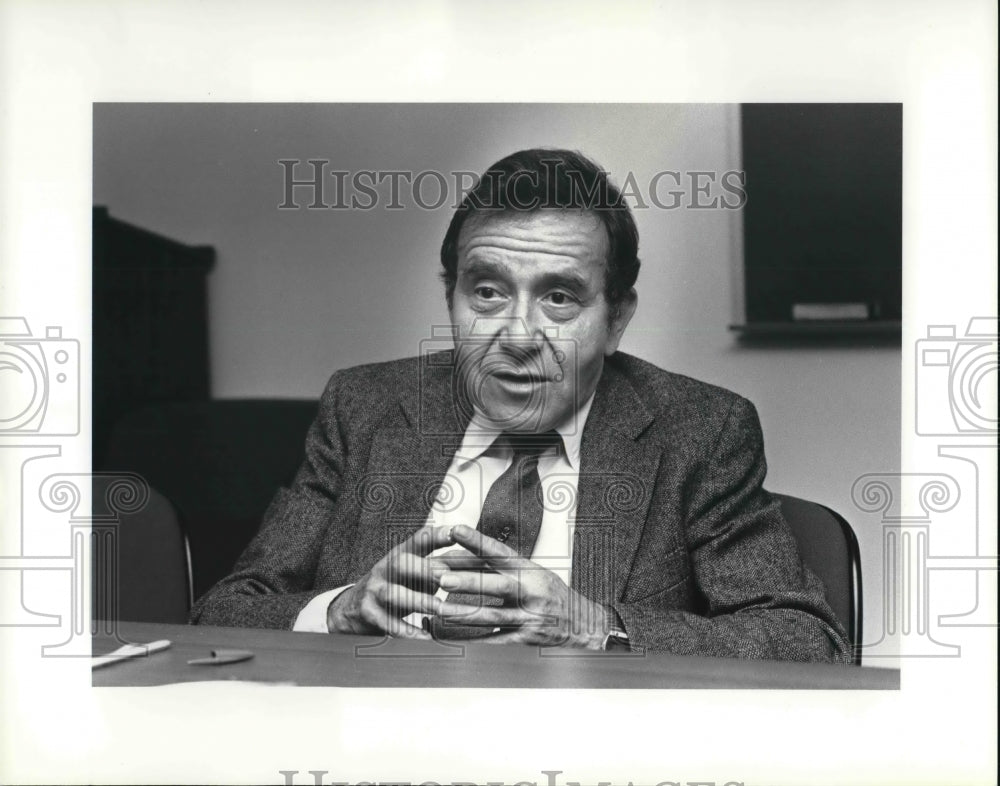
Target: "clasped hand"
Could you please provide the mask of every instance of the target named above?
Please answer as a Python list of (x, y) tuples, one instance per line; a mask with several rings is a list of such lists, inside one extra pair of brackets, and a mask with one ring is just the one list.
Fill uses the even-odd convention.
[[(524, 557), (506, 545), (471, 528), (461, 525), (450, 528), (426, 526), (387, 554), (358, 583), (341, 594), (328, 608), (328, 626), (331, 632), (377, 634), (429, 640), (428, 633), (402, 619), (412, 612), (434, 615), (458, 625), (487, 628), (492, 632), (476, 641), (600, 649), (608, 630), (604, 608), (569, 587), (559, 576)], [(438, 587), (450, 593), (498, 598), (504, 605), (473, 605), (435, 597)], [(436, 556), (429, 556), (435, 551), (452, 543), (464, 547)]]

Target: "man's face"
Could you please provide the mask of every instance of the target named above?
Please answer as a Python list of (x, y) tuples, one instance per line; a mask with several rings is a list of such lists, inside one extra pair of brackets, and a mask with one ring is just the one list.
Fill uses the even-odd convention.
[(605, 356), (614, 353), (636, 305), (634, 294), (624, 302), (613, 320), (604, 290), (609, 244), (605, 228), (594, 215), (576, 211), (544, 210), (528, 213), (479, 214), (469, 219), (459, 234), (456, 285), (450, 310), (451, 321), (457, 329), (457, 359), (462, 397), (482, 416), (504, 431), (544, 432), (566, 421), (593, 393), (601, 376)]

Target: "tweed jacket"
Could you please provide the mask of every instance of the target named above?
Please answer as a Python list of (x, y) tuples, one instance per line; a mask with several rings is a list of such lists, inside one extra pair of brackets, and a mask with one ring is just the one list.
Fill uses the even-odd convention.
[[(662, 369), (620, 352), (607, 359), (582, 436), (571, 576), (573, 589), (615, 609), (634, 645), (681, 654), (807, 661), (850, 661), (845, 633), (826, 602), (820, 581), (801, 564), (793, 537), (778, 504), (761, 486), (766, 472), (761, 429), (753, 404), (733, 393)], [(192, 623), (291, 629), (300, 610), (318, 593), (359, 580), (390, 548), (424, 525), (437, 490), (462, 439), (469, 418), (453, 395), (453, 367), (445, 354), (356, 367), (333, 374), (321, 399), (318, 415), (307, 436), (305, 460), (290, 488), (280, 490), (265, 514), (262, 526), (229, 575), (202, 597), (191, 612)]]

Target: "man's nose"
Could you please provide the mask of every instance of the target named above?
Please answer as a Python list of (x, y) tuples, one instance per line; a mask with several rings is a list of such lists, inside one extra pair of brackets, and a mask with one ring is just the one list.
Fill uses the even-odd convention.
[(512, 306), (510, 317), (500, 335), (501, 341), (515, 342), (522, 346), (529, 346), (533, 348), (540, 349), (546, 338), (548, 325), (546, 316), (538, 305), (531, 302), (520, 301)]
[(547, 324), (544, 315), (530, 308), (512, 306), (504, 315), (476, 318), (471, 333), (480, 338), (487, 338), (500, 344), (516, 344), (520, 346), (533, 346), (540, 347), (553, 328)]

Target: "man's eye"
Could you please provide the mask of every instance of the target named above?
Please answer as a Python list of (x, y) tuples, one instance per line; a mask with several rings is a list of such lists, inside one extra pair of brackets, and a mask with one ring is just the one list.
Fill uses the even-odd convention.
[(499, 295), (497, 290), (488, 286), (480, 286), (475, 288), (475, 294), (482, 299), (493, 299)]
[(553, 305), (560, 306), (569, 305), (575, 301), (569, 294), (562, 292), (553, 292), (548, 295), (548, 299)]

